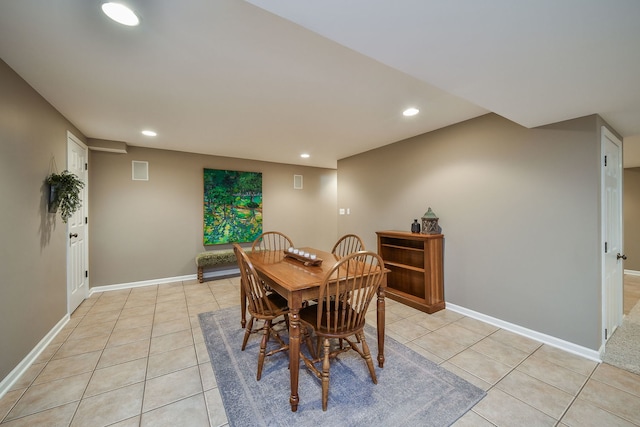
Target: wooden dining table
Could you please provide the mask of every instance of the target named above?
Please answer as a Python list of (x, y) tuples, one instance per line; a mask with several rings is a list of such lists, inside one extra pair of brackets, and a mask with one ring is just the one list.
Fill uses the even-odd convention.
[[(299, 249), (315, 254), (323, 262), (319, 265), (307, 265), (299, 260), (285, 256), (285, 251), (266, 251), (246, 252), (256, 271), (269, 287), (288, 300), (289, 309), (290, 402), (292, 411), (296, 412), (299, 403), (298, 388), (300, 357), (300, 321), (299, 312), (305, 301), (317, 299), (320, 285), (326, 274), (335, 264), (339, 258), (334, 254), (313, 248), (305, 247)], [(380, 368), (384, 366), (385, 303), (386, 273), (378, 290), (377, 305), (377, 331), (378, 353), (377, 359)], [(246, 326), (246, 295), (241, 293), (242, 328)]]

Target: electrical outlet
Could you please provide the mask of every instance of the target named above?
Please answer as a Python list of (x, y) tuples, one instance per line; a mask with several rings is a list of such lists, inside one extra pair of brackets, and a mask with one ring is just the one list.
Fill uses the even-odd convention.
[(339, 214), (342, 215), (346, 214), (345, 213), (345, 209), (344, 208), (340, 208), (339, 210)]

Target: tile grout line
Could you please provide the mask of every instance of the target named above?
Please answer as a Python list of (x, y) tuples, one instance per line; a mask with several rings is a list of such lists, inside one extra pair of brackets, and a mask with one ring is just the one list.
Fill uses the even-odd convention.
[[(101, 351), (100, 356), (97, 361), (92, 371), (89, 379), (83, 391), (82, 395), (74, 412), (69, 422), (69, 426), (71, 426), (74, 420), (77, 415), (81, 405), (85, 397), (86, 392), (95, 374), (97, 367), (107, 345), (113, 333), (124, 308), (129, 297), (131, 293), (131, 290), (128, 291), (127, 297), (117, 317), (107, 339), (104, 346)], [(87, 312), (83, 317), (83, 320), (89, 314), (90, 310), (95, 307), (98, 302), (105, 294), (103, 292), (98, 299)]]
[[(70, 417), (68, 425), (70, 426), (77, 415), (81, 404), (87, 389), (95, 372), (95, 370), (104, 351), (104, 347), (100, 355), (100, 356), (96, 362), (96, 365), (86, 385), (75, 409), (72, 416)], [(85, 319), (87, 315), (90, 311), (95, 305), (98, 301), (97, 300), (88, 311), (83, 315), (81, 320), (80, 321), (76, 326), (76, 327)], [(113, 332), (113, 328), (115, 328), (115, 324), (117, 323), (117, 319), (105, 343), (105, 348)], [(98, 298), (98, 300), (104, 295), (101, 294)], [(55, 356), (55, 354), (51, 357)], [(118, 317), (119, 319), (119, 314)], [(74, 330), (75, 332), (75, 327)], [(67, 341), (66, 339), (65, 342)]]
[(149, 369), (149, 365), (151, 353), (151, 349), (153, 334), (153, 329), (155, 325), (155, 318), (157, 310), (159, 286), (155, 285), (156, 289), (155, 296), (153, 315), (150, 334), (149, 339), (149, 344), (147, 350), (145, 373), (142, 389), (142, 395), (140, 403), (140, 408), (138, 416), (138, 426), (141, 427), (142, 425), (142, 417), (144, 405), (144, 399), (146, 391), (147, 383), (147, 378)]
[[(490, 385), (486, 392), (488, 394), (490, 390), (496, 388), (497, 384), (514, 371), (523, 363), (527, 360), (545, 344), (540, 343), (536, 348), (529, 352), (525, 358), (512, 367), (493, 384), (491, 384), (474, 374), (450, 361), (454, 357), (470, 349), (474, 345), (483, 340), (499, 332), (501, 328), (498, 329), (485, 336), (479, 340), (468, 346), (464, 349), (445, 359), (437, 365), (441, 366), (444, 363), (448, 362), (470, 375)], [(534, 410), (554, 419), (556, 425), (558, 424), (559, 420), (534, 407), (528, 403), (523, 401), (517, 397), (505, 392), (507, 394), (513, 398), (530, 407)], [(493, 425), (497, 425), (477, 412), (472, 407), (470, 410)], [(506, 364), (490, 356), (483, 353), (480, 353), (492, 360), (506, 365)], [(463, 317), (455, 321), (445, 324), (438, 329), (458, 321), (463, 318)], [(516, 347), (502, 343), (505, 345), (517, 349)], [(461, 327), (465, 326), (459, 325)]]
[(593, 368), (579, 389), (573, 397), (568, 405), (563, 412), (558, 420), (558, 423), (555, 425), (558, 425), (568, 412), (569, 410), (573, 405), (591, 378), (592, 376), (600, 365), (600, 363)]
[[(200, 370), (200, 364), (198, 358), (198, 354), (197, 352), (195, 338), (193, 332), (193, 326), (191, 329), (191, 337), (194, 351), (196, 355), (196, 364), (198, 371), (201, 386), (202, 390), (202, 396), (205, 406), (209, 427), (213, 427), (212, 424), (207, 401), (205, 393), (205, 387), (204, 382), (202, 377), (202, 373)], [(190, 318), (191, 314), (191, 310), (189, 308), (189, 304), (187, 304), (187, 310)], [(207, 288), (212, 295), (211, 289), (207, 286)]]
[[(210, 413), (209, 406), (206, 395), (205, 386), (203, 381), (202, 374), (200, 371), (200, 366), (199, 362), (197, 352), (195, 338), (193, 335), (193, 327), (192, 330), (192, 337), (194, 348), (195, 353), (196, 351), (196, 360), (200, 377), (200, 383), (201, 383), (203, 399), (205, 404), (205, 408), (207, 415), (207, 419), (210, 427), (214, 427), (212, 420), (212, 414)], [(207, 289), (218, 306), (219, 306), (211, 287), (207, 285)], [(202, 333), (203, 333), (199, 324), (198, 322), (198, 327)], [(189, 309), (188, 305), (187, 307), (188, 311)], [(209, 365), (211, 362), (209, 360)]]

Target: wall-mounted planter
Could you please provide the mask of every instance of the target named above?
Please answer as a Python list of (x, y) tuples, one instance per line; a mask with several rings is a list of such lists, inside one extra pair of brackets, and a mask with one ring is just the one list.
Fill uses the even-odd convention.
[(46, 181), (49, 185), (48, 210), (51, 213), (56, 213), (59, 208), (62, 220), (66, 223), (69, 218), (81, 207), (80, 191), (84, 186), (84, 182), (79, 179), (76, 175), (66, 170), (59, 174), (53, 173), (47, 177)]
[(59, 202), (58, 197), (57, 185), (55, 185), (49, 184), (48, 201), (48, 212), (51, 213), (57, 213), (58, 207)]

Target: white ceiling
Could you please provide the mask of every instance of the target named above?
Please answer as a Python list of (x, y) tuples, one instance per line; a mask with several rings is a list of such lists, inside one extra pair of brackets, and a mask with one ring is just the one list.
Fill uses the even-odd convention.
[[(625, 166), (640, 166), (640, 12), (640, 0), (544, 0), (515, 2), (511, 0), (315, 0), (126, 0), (142, 18), (139, 28), (121, 27), (102, 15), (99, 0), (4, 0), (0, 2), (0, 57), (89, 138), (123, 141), (131, 145), (334, 168), (339, 159), (493, 111), (528, 128), (598, 113), (625, 138)], [(402, 109), (416, 105), (422, 113), (409, 119), (401, 115)], [(146, 127), (159, 132), (153, 140), (139, 134)], [(300, 159), (301, 152), (312, 154), (310, 159)]]

